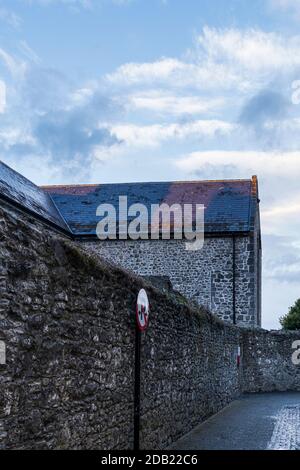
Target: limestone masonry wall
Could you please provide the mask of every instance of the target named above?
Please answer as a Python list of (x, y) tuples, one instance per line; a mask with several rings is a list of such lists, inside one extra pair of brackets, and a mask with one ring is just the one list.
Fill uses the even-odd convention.
[[(296, 334), (273, 334), (258, 330), (241, 329), (225, 323), (201, 309), (193, 309), (182, 296), (171, 292), (164, 294), (137, 277), (101, 262), (73, 242), (62, 237), (29, 217), (16, 212), (8, 206), (0, 207), (0, 340), (6, 343), (6, 365), (0, 365), (0, 449), (125, 449), (133, 447), (134, 335), (134, 316), (136, 296), (141, 287), (146, 287), (151, 303), (150, 325), (142, 340), (142, 392), (141, 396), (142, 420), (141, 448), (156, 449), (165, 447), (207, 417), (216, 412), (244, 391), (293, 389), (300, 390), (300, 368), (291, 363), (292, 341), (300, 336)], [(243, 355), (241, 367), (237, 367), (236, 355), (238, 346), (242, 347)]]
[[(157, 275), (168, 276), (174, 288), (188, 298), (207, 308), (222, 319), (233, 323), (233, 241), (231, 237), (218, 237), (216, 238), (206, 238), (203, 249), (196, 252), (186, 251), (184, 240), (114, 240), (89, 242), (84, 243), (87, 248), (102, 257), (142, 276)], [(255, 300), (255, 288), (254, 251), (252, 237), (248, 236), (236, 237), (235, 249), (236, 253), (235, 261), (236, 273), (236, 314), (237, 324), (250, 325), (257, 325), (257, 317)]]
[[(292, 347), (294, 342), (300, 339), (300, 332), (292, 332), (274, 331), (270, 332), (262, 330), (246, 330), (242, 332), (243, 374), (243, 378), (242, 389), (246, 392), (294, 391), (300, 390), (300, 366), (293, 365), (292, 356), (297, 350)], [(300, 360), (300, 349), (297, 355)]]

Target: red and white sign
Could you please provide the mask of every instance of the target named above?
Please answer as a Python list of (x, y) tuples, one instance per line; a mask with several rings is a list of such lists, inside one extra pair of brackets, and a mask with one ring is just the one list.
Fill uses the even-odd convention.
[(137, 301), (136, 312), (136, 318), (138, 327), (140, 331), (144, 331), (147, 329), (149, 320), (149, 302), (147, 294), (145, 290), (141, 289), (138, 295)]

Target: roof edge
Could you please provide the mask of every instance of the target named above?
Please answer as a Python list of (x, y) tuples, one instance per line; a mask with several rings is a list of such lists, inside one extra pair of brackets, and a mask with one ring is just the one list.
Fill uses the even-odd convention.
[(249, 182), (249, 183), (253, 182), (253, 176), (252, 178), (238, 179), (219, 179), (211, 180), (213, 179), (207, 180), (184, 180), (162, 181), (147, 181), (129, 182), (107, 183), (102, 183), (94, 184), (96, 183), (89, 184), (91, 183), (85, 184), (72, 184), (50, 185), (46, 185), (38, 186), (42, 189), (64, 188), (81, 187), (91, 187), (106, 186), (110, 186), (122, 184), (128, 185), (143, 184), (168, 184), (172, 183), (179, 184), (187, 184), (210, 183), (219, 183)]
[(255, 221), (257, 212), (257, 208), (259, 212), (259, 201), (260, 203), (258, 192), (258, 179), (257, 175), (253, 175), (252, 177), (251, 188), (251, 195), (249, 203), (250, 204), (249, 213), (249, 228), (251, 232), (255, 232)]
[[(242, 231), (212, 232), (204, 232), (204, 238), (223, 238), (244, 237), (251, 236), (253, 230), (247, 230)], [(90, 242), (96, 241), (101, 242), (96, 234), (73, 234), (74, 240), (83, 241), (92, 241)], [(114, 241), (118, 242), (118, 241), (122, 242), (130, 240), (135, 241), (129, 238), (123, 239), (116, 238)], [(151, 241), (155, 243), (157, 241), (170, 241), (168, 240), (163, 240), (160, 238), (152, 241), (150, 237), (147, 241)], [(170, 235), (172, 236), (175, 234), (171, 231)], [(183, 238), (181, 239), (184, 241), (187, 239)], [(175, 240), (172, 237), (171, 240)], [(143, 241), (142, 239), (137, 241)]]
[(15, 208), (21, 212), (31, 216), (33, 218), (39, 221), (45, 225), (61, 233), (62, 233), (72, 239), (74, 238), (74, 235), (69, 226), (66, 224), (68, 230), (65, 229), (59, 225), (34, 211), (33, 211), (12, 199), (2, 194), (0, 194), (0, 201), (2, 200), (3, 201), (10, 206), (14, 208)]

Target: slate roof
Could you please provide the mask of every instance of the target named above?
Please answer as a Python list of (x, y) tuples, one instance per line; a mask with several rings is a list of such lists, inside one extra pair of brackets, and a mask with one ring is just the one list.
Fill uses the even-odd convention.
[(0, 160), (0, 197), (37, 216), (50, 223), (55, 225), (64, 230), (69, 231), (69, 229), (56, 207), (49, 193), (43, 190), (21, 175), (6, 165)]
[(151, 214), (151, 204), (198, 204), (205, 204), (205, 232), (215, 234), (246, 232), (253, 230), (253, 222), (258, 200), (257, 177), (247, 180), (201, 181), (179, 182), (132, 183), (85, 185), (71, 185), (39, 187), (0, 161), (0, 197), (10, 202), (72, 235), (79, 236), (95, 236), (97, 224), (101, 218), (96, 216), (96, 208), (103, 203), (110, 203), (115, 207), (118, 215), (118, 196), (127, 196), (129, 206), (135, 203), (143, 203)]
[(253, 230), (253, 216), (256, 210), (257, 198), (257, 185), (256, 176), (250, 180), (197, 181), (187, 182), (138, 183), (126, 184), (112, 184), (57, 186), (42, 187), (52, 198), (63, 217), (75, 235), (82, 236), (96, 236), (96, 226), (100, 219), (96, 214), (97, 207), (103, 203), (109, 203), (115, 206), (118, 214), (118, 201), (119, 195), (128, 196), (128, 206), (135, 203), (141, 203), (147, 206), (149, 213), (151, 204), (157, 204), (166, 203), (170, 205), (176, 203), (205, 204), (205, 233), (224, 233), (247, 232)]

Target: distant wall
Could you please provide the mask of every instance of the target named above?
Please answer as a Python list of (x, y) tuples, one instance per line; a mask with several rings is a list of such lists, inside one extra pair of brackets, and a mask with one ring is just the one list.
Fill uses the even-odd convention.
[(276, 331), (270, 332), (263, 330), (247, 330), (242, 332), (243, 358), (243, 378), (242, 389), (247, 392), (291, 391), (300, 390), (300, 365), (297, 366), (292, 363), (292, 355), (296, 350), (291, 347), (295, 341), (300, 340), (300, 332), (288, 332)]
[[(6, 365), (0, 365), (0, 448), (9, 449), (127, 449), (133, 446), (134, 334), (134, 312), (137, 293), (144, 284), (142, 280), (96, 259), (70, 241), (47, 229), (31, 218), (17, 213), (6, 205), (0, 211), (0, 340), (6, 343)], [(289, 362), (292, 335), (279, 335), (237, 328), (227, 324), (201, 310), (193, 310), (183, 298), (173, 293), (164, 294), (147, 285), (151, 306), (150, 329), (143, 335), (142, 346), (141, 447), (147, 449), (164, 448), (204, 419), (219, 410), (244, 391), (288, 389), (300, 390), (300, 369)], [(236, 354), (239, 345), (243, 351), (242, 367), (237, 367)], [(287, 365), (289, 369), (288, 382), (284, 369)], [(272, 368), (272, 375), (267, 373), (268, 365)]]

